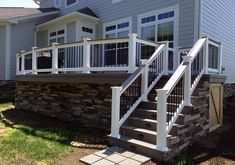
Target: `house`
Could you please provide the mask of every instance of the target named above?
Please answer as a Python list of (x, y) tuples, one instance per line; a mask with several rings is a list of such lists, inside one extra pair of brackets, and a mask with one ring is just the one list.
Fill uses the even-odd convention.
[[(233, 0), (222, 1), (218, 0), (148, 0), (141, 1), (132, 0), (36, 0), (40, 5), (39, 11), (53, 9), (53, 14), (60, 14), (48, 20), (42, 16), (36, 18), (45, 19), (29, 27), (35, 31), (32, 35), (26, 34), (32, 40), (21, 39), (19, 45), (11, 44), (13, 49), (18, 46), (27, 51), (18, 52), (17, 56), (9, 49), (5, 57), (12, 56), (12, 60), (4, 60), (16, 67), (16, 108), (35, 111), (66, 120), (78, 122), (86, 126), (108, 129), (111, 127), (110, 144), (121, 146), (150, 156), (160, 160), (167, 160), (184, 149), (199, 137), (222, 126), (222, 111), (223, 85), (235, 83), (234, 49), (235, 43), (234, 39), (235, 17), (234, 13), (235, 4)], [(8, 23), (9, 27), (19, 26), (21, 21), (12, 21), (19, 22), (19, 25), (12, 25)], [(21, 46), (27, 40), (28, 48)], [(9, 73), (9, 64), (4, 74)], [(16, 31), (20, 34), (25, 34), (23, 31)], [(9, 77), (3, 75), (3, 79), (8, 79)], [(16, 36), (11, 34), (12, 39)]]

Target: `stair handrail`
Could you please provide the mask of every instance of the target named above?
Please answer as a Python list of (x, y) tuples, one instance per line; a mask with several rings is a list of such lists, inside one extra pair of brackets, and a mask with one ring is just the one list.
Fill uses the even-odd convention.
[[(111, 87), (112, 90), (112, 117), (111, 120), (111, 135), (112, 137), (117, 138), (120, 137), (120, 128), (124, 122), (127, 120), (128, 118), (137, 107), (140, 104), (141, 101), (144, 101), (147, 100), (148, 94), (157, 82), (162, 77), (162, 75), (167, 74), (166, 68), (168, 68), (168, 42), (165, 43), (163, 43), (160, 45), (149, 59), (141, 60), (141, 66), (120, 86)], [(127, 96), (133, 96), (132, 94), (128, 93), (128, 89), (131, 88), (132, 84), (134, 86), (140, 84), (141, 88), (140, 88), (140, 91), (138, 91), (139, 88), (137, 87), (133, 89), (136, 90), (136, 88), (138, 88), (137, 91), (135, 91), (135, 94), (137, 94), (138, 96), (135, 99), (132, 105), (132, 104), (128, 107), (128, 109), (123, 116), (121, 116), (121, 97), (123, 94), (126, 94)], [(149, 82), (149, 69), (150, 67), (156, 60), (163, 60), (161, 62), (162, 64), (162, 68), (159, 68), (159, 70), (157, 70), (157, 76), (154, 79), (153, 81)]]
[(201, 78), (207, 72), (208, 66), (209, 48), (209, 44), (215, 41), (209, 39), (208, 37), (203, 37), (198, 40), (194, 46), (190, 51), (187, 56), (183, 56), (183, 61), (177, 69), (163, 88), (157, 90), (157, 122), (158, 120), (157, 129), (157, 137), (156, 141), (157, 145), (157, 149), (164, 152), (169, 150), (167, 143), (167, 137), (180, 114), (184, 107), (188, 106), (192, 106), (191, 101), (191, 97)]

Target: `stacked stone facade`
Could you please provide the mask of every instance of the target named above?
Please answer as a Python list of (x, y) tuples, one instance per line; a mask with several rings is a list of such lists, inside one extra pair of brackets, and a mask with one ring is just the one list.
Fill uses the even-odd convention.
[(13, 81), (0, 81), (0, 98), (13, 99), (15, 98), (15, 82)]
[(108, 130), (110, 129), (111, 115), (111, 86), (107, 84), (101, 85), (96, 84), (62, 83), (46, 83), (24, 82), (16, 82), (16, 109), (28, 110), (36, 112), (57, 118), (66, 121), (74, 122), (89, 127), (99, 128), (103, 129)]

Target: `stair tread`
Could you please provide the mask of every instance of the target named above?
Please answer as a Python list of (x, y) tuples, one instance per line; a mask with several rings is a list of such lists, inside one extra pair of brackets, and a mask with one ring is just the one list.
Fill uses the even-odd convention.
[[(157, 110), (146, 109), (142, 108), (137, 108), (136, 111), (142, 111), (154, 113), (157, 113)], [(179, 114), (180, 116), (184, 116), (184, 114)], [(167, 113), (169, 113), (168, 111)]]
[(150, 143), (135, 139), (136, 138), (133, 138), (125, 136), (121, 136), (120, 139), (121, 140), (126, 141), (130, 143), (138, 145), (149, 148), (154, 149), (156, 149), (156, 145)]
[[(139, 132), (144, 133), (150, 134), (156, 136), (157, 134), (157, 132), (155, 131), (150, 130), (142, 128), (131, 126), (123, 126), (122, 128), (131, 130)], [(175, 137), (173, 135), (169, 135), (168, 133), (167, 137)]]

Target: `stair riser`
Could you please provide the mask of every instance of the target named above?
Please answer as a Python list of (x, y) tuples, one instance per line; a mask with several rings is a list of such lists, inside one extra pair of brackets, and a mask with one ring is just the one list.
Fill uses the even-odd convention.
[(130, 126), (139, 127), (137, 128), (142, 128), (154, 131), (156, 131), (156, 128), (157, 124), (152, 122), (145, 121), (141, 121), (133, 119), (128, 119), (126, 123), (126, 125)]
[(140, 110), (135, 110), (132, 116), (136, 117), (145, 118), (143, 119), (148, 119), (157, 120), (157, 113), (153, 112), (146, 111)]
[[(140, 110), (135, 110), (132, 115), (133, 117), (137, 117), (145, 119), (157, 120), (157, 113), (155, 112)], [(176, 124), (181, 124), (183, 122), (184, 118), (183, 114), (182, 116), (181, 114), (178, 118), (178, 122), (177, 120)]]
[(149, 102), (141, 102), (139, 106), (138, 107), (138, 108), (147, 109), (151, 109), (156, 110), (157, 108), (157, 103)]

